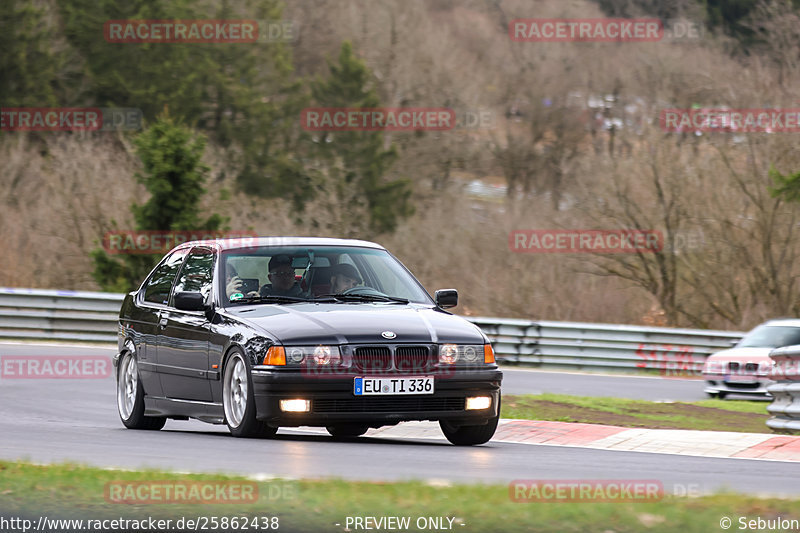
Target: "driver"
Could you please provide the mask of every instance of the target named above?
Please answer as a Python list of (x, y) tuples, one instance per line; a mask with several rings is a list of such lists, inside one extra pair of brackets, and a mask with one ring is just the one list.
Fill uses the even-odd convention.
[(232, 295), (240, 292), (243, 282), (235, 268), (228, 262), (226, 270), (226, 296), (230, 299)]
[(292, 266), (292, 259), (289, 255), (283, 254), (278, 254), (271, 258), (268, 265), (268, 277), (271, 284), (266, 284), (260, 288), (260, 296), (291, 296), (298, 297), (303, 295), (303, 291), (295, 279), (295, 272)]
[(331, 293), (336, 294), (340, 294), (355, 287), (361, 283), (361, 279), (357, 270), (353, 265), (344, 263), (333, 266), (332, 272), (330, 284), (331, 284)]

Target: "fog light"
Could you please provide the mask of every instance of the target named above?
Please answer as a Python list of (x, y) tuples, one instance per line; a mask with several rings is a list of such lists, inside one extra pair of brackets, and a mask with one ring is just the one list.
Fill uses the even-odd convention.
[(290, 399), (288, 400), (280, 400), (280, 407), (282, 411), (287, 412), (306, 412), (310, 411), (310, 401), (301, 399)]
[(491, 406), (491, 397), (481, 396), (483, 397), (468, 397), (466, 400), (466, 410), (477, 410), (486, 409)]

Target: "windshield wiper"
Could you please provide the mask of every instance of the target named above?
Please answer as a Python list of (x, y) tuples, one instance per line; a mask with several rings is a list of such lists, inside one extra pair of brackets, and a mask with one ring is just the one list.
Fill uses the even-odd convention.
[(366, 294), (324, 294), (317, 297), (320, 298), (332, 298), (341, 301), (370, 302), (392, 302), (406, 304), (410, 303), (408, 299), (384, 295)]
[(310, 299), (291, 296), (271, 295), (264, 296), (250, 296), (230, 301), (233, 303), (252, 303), (256, 302), (275, 303), (291, 303), (306, 302), (310, 301)]

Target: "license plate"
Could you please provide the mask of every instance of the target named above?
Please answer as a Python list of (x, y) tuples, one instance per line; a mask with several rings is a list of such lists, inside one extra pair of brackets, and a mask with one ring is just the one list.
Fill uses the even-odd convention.
[(431, 375), (422, 377), (399, 377), (395, 378), (383, 377), (379, 378), (375, 377), (358, 377), (354, 378), (354, 395), (409, 395), (430, 394), (434, 394), (434, 379)]

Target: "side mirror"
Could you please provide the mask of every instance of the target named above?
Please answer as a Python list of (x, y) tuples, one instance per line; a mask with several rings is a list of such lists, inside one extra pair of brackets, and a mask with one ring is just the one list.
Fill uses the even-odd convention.
[(200, 292), (179, 292), (175, 294), (174, 301), (175, 307), (180, 310), (189, 311), (201, 311), (205, 310), (205, 298)]
[(742, 340), (740, 339), (734, 339), (730, 341), (730, 345), (733, 347), (734, 347)]
[(457, 306), (458, 302), (458, 293), (456, 289), (443, 289), (435, 291), (435, 302), (437, 306), (443, 309), (447, 308), (451, 308)]

